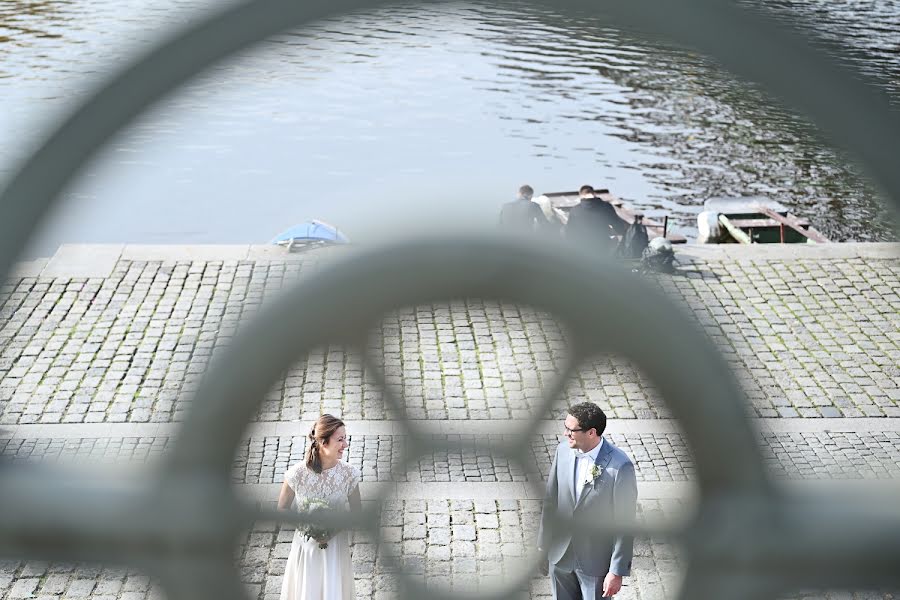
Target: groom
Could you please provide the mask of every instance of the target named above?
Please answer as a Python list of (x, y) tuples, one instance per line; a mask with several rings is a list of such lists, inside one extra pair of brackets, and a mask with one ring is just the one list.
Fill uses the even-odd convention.
[[(602, 537), (579, 529), (578, 521), (588, 527), (593, 523), (632, 523), (636, 511), (637, 489), (634, 466), (629, 457), (602, 437), (607, 421), (606, 416), (596, 403), (586, 402), (570, 407), (564, 423), (566, 440), (558, 446), (549, 475), (538, 537), (539, 550), (548, 557), (552, 591), (554, 600), (594, 600), (615, 595), (620, 590), (623, 577), (630, 574), (633, 546), (633, 537)], [(561, 519), (576, 519), (571, 531), (550, 531), (549, 517), (555, 513)]]

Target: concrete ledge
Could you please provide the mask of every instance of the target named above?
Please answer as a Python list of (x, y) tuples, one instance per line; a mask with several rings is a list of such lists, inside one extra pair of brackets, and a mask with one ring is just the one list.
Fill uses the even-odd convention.
[(39, 276), (46, 267), (50, 259), (48, 258), (41, 258), (28, 261), (24, 261), (14, 264), (9, 275), (12, 278), (34, 278)]
[(41, 277), (90, 278), (106, 278), (111, 275), (123, 251), (124, 245), (98, 244), (83, 244), (71, 245), (67, 244), (60, 247), (56, 253), (47, 263), (40, 274)]
[[(152, 437), (174, 437), (182, 423), (101, 423), (97, 424), (46, 424), (0, 425), (0, 438), (31, 439), (49, 438), (54, 439)], [(900, 431), (900, 419), (884, 418), (768, 418), (764, 419), (754, 418), (747, 421), (762, 433), (875, 433)], [(431, 434), (446, 435), (513, 435), (521, 432), (522, 422), (481, 420), (433, 421), (410, 421), (411, 428)], [(614, 420), (609, 423), (608, 432), (614, 434), (652, 434), (683, 433), (677, 421), (670, 419), (652, 419), (648, 420)], [(305, 437), (309, 430), (310, 422), (255, 422), (248, 425), (243, 434), (242, 438), (277, 437)], [(403, 423), (396, 421), (350, 421), (348, 423), (350, 436), (384, 435), (407, 436), (409, 429)], [(556, 421), (540, 421), (537, 433), (541, 435), (561, 435), (561, 424)]]
[[(309, 257), (309, 253), (298, 252), (290, 253), (283, 247), (268, 245), (178, 245), (109, 244), (63, 244), (51, 258), (42, 258), (16, 263), (11, 270), (10, 277), (17, 278), (31, 277), (70, 278), (110, 277), (119, 260), (176, 262), (181, 261), (301, 261)], [(321, 250), (315, 252), (320, 255)]]
[[(515, 420), (498, 421), (486, 420), (447, 420), (443, 421), (411, 420), (408, 426), (398, 421), (358, 421), (348, 420), (348, 427), (350, 435), (406, 435), (410, 428), (432, 434), (461, 435), (479, 435), (515, 434), (521, 432), (524, 422)], [(900, 419), (884, 418), (751, 418), (747, 421), (760, 432), (846, 432), (871, 433), (900, 431)], [(607, 432), (615, 434), (630, 434), (681, 433), (682, 429), (675, 419), (618, 419), (609, 421)], [(289, 435), (306, 436), (311, 423), (303, 422), (280, 422), (276, 423), (251, 423), (244, 436), (276, 436)], [(554, 420), (543, 420), (538, 424), (537, 433), (543, 435), (562, 435), (562, 424)]]
[(126, 245), (120, 256), (120, 260), (145, 261), (236, 261), (246, 259), (250, 249), (249, 245), (136, 245)]
[(676, 257), (680, 260), (726, 261), (756, 260), (827, 259), (847, 259), (852, 258), (875, 259), (900, 259), (900, 243), (854, 243), (814, 244), (755, 244), (751, 245), (729, 244), (688, 244), (675, 246)]
[(177, 424), (139, 423), (92, 423), (88, 424), (38, 424), (7, 426), (0, 426), (0, 437), (15, 439), (38, 439), (42, 438), (57, 439), (110, 438), (173, 436), (176, 432)]
[[(491, 483), (477, 482), (455, 483), (384, 483), (364, 482), (359, 485), (363, 500), (374, 500), (381, 496), (391, 500), (446, 499), (472, 500), (542, 500), (544, 493), (544, 484), (539, 482), (534, 485), (519, 483)], [(638, 482), (638, 500), (667, 499), (681, 499), (690, 500), (697, 497), (698, 491), (696, 484), (687, 482)], [(282, 483), (271, 484), (238, 484), (234, 486), (237, 495), (247, 501), (264, 503), (277, 501)]]
[(162, 261), (166, 262), (183, 261), (280, 261), (302, 261), (314, 255), (318, 258), (329, 256), (342, 247), (327, 247), (304, 252), (288, 252), (285, 247), (268, 244), (244, 245), (152, 245), (130, 244), (125, 246), (120, 258), (121, 260), (142, 261)]
[[(359, 485), (363, 501), (374, 501), (381, 495), (390, 500), (543, 500), (542, 489), (535, 498), (534, 493), (526, 492), (517, 484), (468, 482), (451, 485), (430, 483), (386, 484), (364, 482)], [(893, 480), (872, 481), (850, 480), (791, 480), (775, 482), (774, 487), (781, 496), (787, 495), (817, 500), (823, 498), (837, 499), (846, 498), (847, 505), (858, 505), (861, 497), (870, 509), (893, 515), (896, 509), (891, 501), (900, 491), (900, 482)], [(638, 504), (648, 501), (661, 500), (677, 500), (681, 506), (671, 506), (666, 510), (667, 516), (661, 522), (676, 522), (681, 519), (691, 518), (701, 496), (701, 490), (696, 484), (684, 482), (638, 482)], [(261, 507), (274, 508), (282, 483), (272, 484), (242, 484), (234, 486), (236, 495), (249, 503), (259, 503)]]
[[(304, 252), (289, 253), (285, 248), (266, 244), (254, 245), (214, 245), (64, 244), (51, 259), (42, 258), (16, 264), (11, 272), (13, 277), (108, 277), (119, 260), (148, 261), (301, 261), (314, 255), (318, 259), (340, 251), (342, 247), (333, 247)], [(900, 259), (900, 243), (836, 243), (832, 244), (756, 244), (752, 245), (724, 244), (697, 245), (693, 244), (675, 246), (676, 255), (682, 262), (711, 261), (742, 261), (840, 259)], [(365, 247), (353, 246), (353, 251), (364, 251)]]
[(322, 247), (308, 250), (289, 252), (285, 247), (266, 244), (264, 245), (250, 245), (248, 251), (246, 260), (257, 261), (301, 261), (312, 256), (319, 258), (332, 255), (336, 251), (342, 249), (351, 248), (351, 246), (343, 248), (339, 246)]

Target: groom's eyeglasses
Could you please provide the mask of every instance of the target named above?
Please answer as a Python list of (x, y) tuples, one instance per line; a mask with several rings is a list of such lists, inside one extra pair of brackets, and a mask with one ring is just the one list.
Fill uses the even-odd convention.
[(566, 426), (564, 426), (566, 436), (567, 435), (569, 435), (573, 433), (578, 432), (584, 431), (585, 430), (581, 428), (571, 429)]

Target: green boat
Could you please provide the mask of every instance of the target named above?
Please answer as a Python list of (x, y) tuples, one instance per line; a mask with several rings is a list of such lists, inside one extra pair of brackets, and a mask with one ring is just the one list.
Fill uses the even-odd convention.
[(764, 197), (754, 196), (733, 198), (711, 198), (704, 203), (704, 211), (698, 215), (698, 243), (738, 243), (742, 244), (769, 243), (829, 243), (828, 239), (812, 227), (808, 221), (797, 217), (791, 213), (788, 208), (776, 201)]

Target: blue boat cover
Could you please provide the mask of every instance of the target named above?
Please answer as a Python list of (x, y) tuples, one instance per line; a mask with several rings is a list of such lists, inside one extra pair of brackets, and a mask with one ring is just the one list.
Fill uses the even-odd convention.
[(307, 241), (328, 241), (336, 243), (348, 243), (351, 241), (346, 236), (333, 226), (318, 220), (313, 220), (296, 225), (281, 233), (272, 240), (270, 244), (281, 244), (289, 242), (293, 240), (298, 242)]

